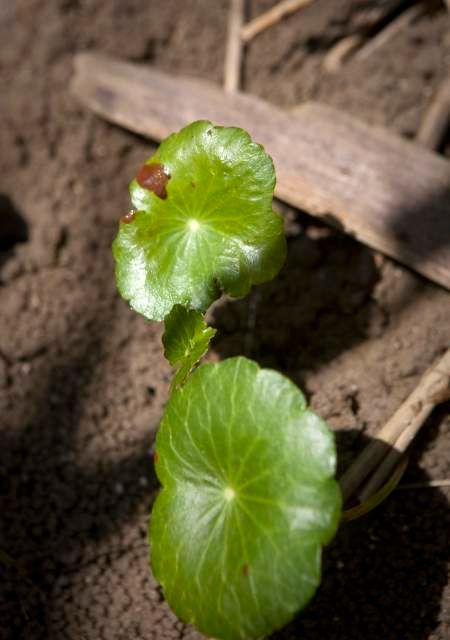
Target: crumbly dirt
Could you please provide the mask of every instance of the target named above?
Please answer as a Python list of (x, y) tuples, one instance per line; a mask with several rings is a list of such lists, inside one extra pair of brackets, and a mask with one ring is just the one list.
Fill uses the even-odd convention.
[[(0, 639), (115, 640), (201, 638), (172, 615), (148, 569), (146, 539), (147, 518), (158, 487), (149, 454), (168, 391), (170, 370), (162, 355), (160, 325), (149, 324), (128, 309), (115, 292), (110, 246), (120, 217), (128, 208), (127, 182), (153, 148), (146, 141), (98, 119), (80, 106), (68, 92), (74, 52), (92, 48), (165, 70), (221, 82), (228, 1), (224, 0), (111, 0), (19, 0), (0, 4), (0, 116), (0, 416), (0, 548), (19, 562), (17, 567), (0, 566)], [(242, 353), (285, 373), (303, 387), (312, 404), (336, 430), (343, 468), (415, 386), (421, 374), (450, 343), (450, 298), (446, 292), (361, 245), (278, 203), (286, 218), (289, 246), (288, 262), (277, 280), (254, 291), (245, 301), (222, 300), (210, 314), (219, 331), (211, 359)], [(400, 490), (365, 520), (344, 526), (325, 554), (323, 585), (307, 610), (275, 637), (311, 640), (446, 640), (450, 638), (449, 531), (449, 489)], [(286, 108), (310, 98), (334, 105), (370, 123), (381, 124), (412, 138), (431, 94), (446, 72), (450, 58), (449, 19), (441, 2), (362, 64), (350, 60), (336, 76), (322, 71), (323, 56), (338, 39), (355, 32), (374, 3), (367, 0), (318, 0), (260, 36), (247, 48), (244, 89)], [(432, 415), (412, 453), (407, 479), (450, 478), (449, 407), (445, 404)], [(274, 0), (251, 0), (249, 10), (251, 17), (274, 4)]]

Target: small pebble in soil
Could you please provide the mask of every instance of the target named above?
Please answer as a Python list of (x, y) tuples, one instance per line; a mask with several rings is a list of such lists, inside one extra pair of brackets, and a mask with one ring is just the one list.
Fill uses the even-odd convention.
[(123, 495), (124, 491), (124, 486), (120, 483), (116, 483), (114, 487), (114, 490), (117, 495)]
[(32, 368), (32, 367), (31, 363), (27, 362), (24, 362), (21, 366), (21, 372), (22, 374), (27, 375), (31, 372)]

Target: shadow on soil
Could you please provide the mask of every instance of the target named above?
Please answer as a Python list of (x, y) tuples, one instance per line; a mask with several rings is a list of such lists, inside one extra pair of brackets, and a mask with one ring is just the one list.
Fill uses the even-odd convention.
[[(17, 633), (26, 628), (27, 638), (48, 638), (50, 631), (48, 624), (62, 604), (52, 600), (52, 589), (56, 578), (64, 574), (71, 577), (84, 565), (96, 562), (96, 545), (105, 540), (125, 523), (135, 520), (138, 508), (147, 505), (148, 513), (157, 487), (149, 450), (153, 438), (150, 424), (148, 439), (136, 446), (132, 455), (124, 456), (117, 452), (119, 460), (90, 460), (91, 466), (76, 451), (77, 430), (83, 407), (83, 393), (95, 372), (95, 364), (101, 345), (94, 337), (86, 346), (86, 353), (51, 370), (46, 392), (37, 404), (35, 415), (21, 432), (13, 433), (4, 429), (0, 434), (0, 549), (20, 561), (20, 567), (7, 569), (0, 563), (0, 616), (11, 635), (0, 633), (0, 638), (18, 637)], [(127, 553), (126, 546), (110, 551), (110, 556)], [(145, 536), (141, 531), (142, 553), (146, 554)], [(147, 479), (147, 485), (142, 484), (142, 478)], [(100, 555), (106, 553), (103, 545)]]
[(16, 206), (7, 194), (0, 194), (0, 269), (11, 255), (15, 245), (21, 243), (28, 241), (29, 237), (29, 232), (28, 225), (22, 213)]
[[(416, 257), (415, 263), (418, 267), (420, 262), (425, 262), (431, 258), (436, 262), (441, 264), (442, 270), (448, 269), (448, 259), (440, 255), (442, 250), (450, 245), (450, 226), (448, 222), (448, 213), (450, 206), (450, 187), (431, 193), (422, 201), (409, 203), (403, 206), (393, 220), (389, 230), (391, 235), (397, 242), (397, 249), (399, 257), (406, 260), (411, 259), (410, 253), (413, 252)], [(430, 218), (436, 222), (430, 225)]]
[[(98, 375), (107, 350), (112, 347), (106, 342), (117, 327), (117, 304), (124, 304), (113, 295), (113, 284), (107, 271), (107, 282), (102, 283), (98, 273), (91, 274), (94, 285), (87, 288), (79, 324), (74, 331), (75, 335), (53, 335), (52, 351), (35, 360), (28, 376), (33, 380), (31, 397), (20, 397), (32, 406), (31, 416), (21, 428), (11, 427), (3, 415), (0, 433), (0, 549), (19, 563), (11, 568), (0, 562), (0, 640), (19, 638), (38, 640), (53, 637), (51, 622), (56, 618), (64, 620), (63, 603), (53, 597), (54, 582), (64, 574), (70, 581), (83, 565), (96, 562), (97, 555), (122, 555), (127, 553), (126, 545), (116, 550), (108, 547), (108, 538), (119, 531), (125, 522), (137, 521), (138, 508), (149, 513), (157, 485), (150, 454), (155, 425), (149, 425), (147, 439), (133, 446), (132, 453), (125, 454), (110, 440), (106, 426), (101, 427), (107, 451), (113, 453), (114, 459), (96, 459), (95, 455), (79, 448), (78, 430), (85, 411), (89, 387)], [(107, 415), (106, 400), (99, 400), (98, 409), (101, 413), (92, 417), (93, 422), (100, 425)], [(6, 386), (17, 385), (17, 369), (22, 363), (9, 362), (14, 382), (6, 379)], [(147, 553), (145, 532), (141, 531), (136, 535), (143, 554)], [(105, 314), (105, 303), (110, 297), (115, 299)], [(109, 241), (107, 228), (104, 241), (109, 255)], [(70, 310), (63, 308), (59, 312), (66, 315)]]
[[(288, 253), (286, 263), (278, 276), (271, 282), (253, 289), (245, 299), (227, 299), (218, 303), (212, 310), (212, 323), (219, 329), (213, 347), (223, 358), (243, 354), (258, 360), (261, 365), (281, 369), (303, 387), (302, 369), (312, 369), (328, 362), (367, 338), (376, 338), (382, 335), (391, 313), (402, 314), (424, 294), (430, 293), (435, 285), (421, 276), (404, 271), (405, 277), (393, 284), (389, 293), (389, 310), (378, 302), (372, 295), (380, 274), (372, 251), (340, 230), (334, 230), (304, 212), (296, 212), (294, 223), (295, 232), (288, 239)], [(416, 264), (428, 262), (432, 257), (435, 270), (448, 273), (448, 252), (450, 245), (450, 225), (445, 225), (450, 207), (450, 188), (434, 194), (430, 194), (425, 201), (401, 208), (391, 222), (389, 234), (397, 243), (398, 255), (411, 263), (411, 251), (416, 258)], [(431, 213), (440, 224), (432, 226), (429, 219)], [(293, 211), (280, 203), (279, 208), (285, 211)], [(338, 225), (329, 215), (330, 224)]]
[(218, 329), (213, 348), (223, 357), (242, 355), (256, 359), (261, 365), (283, 370), (303, 388), (302, 370), (314, 368), (329, 361), (366, 338), (381, 335), (388, 320), (384, 310), (370, 297), (379, 276), (372, 252), (360, 243), (313, 220), (305, 214), (298, 213), (294, 224), (302, 229), (301, 233), (288, 237), (288, 253), (285, 265), (275, 280), (252, 290), (251, 294), (243, 299), (221, 301), (212, 311), (212, 324)]

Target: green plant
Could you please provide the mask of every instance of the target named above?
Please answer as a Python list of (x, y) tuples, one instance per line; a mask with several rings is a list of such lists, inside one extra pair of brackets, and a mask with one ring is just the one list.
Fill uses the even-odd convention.
[(151, 565), (170, 605), (181, 619), (195, 625), (207, 635), (227, 640), (262, 637), (288, 622), (312, 597), (320, 581), (321, 547), (334, 537), (341, 515), (341, 494), (334, 477), (336, 460), (334, 437), (325, 423), (308, 408), (300, 390), (280, 373), (263, 369), (244, 357), (231, 358), (216, 364), (202, 364), (192, 371), (207, 349), (215, 330), (207, 326), (203, 316), (210, 304), (224, 293), (234, 296), (245, 296), (252, 286), (272, 279), (284, 263), (286, 247), (281, 218), (271, 209), (276, 175), (270, 157), (241, 129), (219, 127), (199, 120), (166, 139), (130, 184), (131, 198), (136, 210), (123, 218), (113, 246), (118, 290), (134, 309), (150, 320), (165, 321), (164, 345), (166, 358), (177, 368), (171, 387), (171, 393), (156, 440), (155, 467), (163, 488), (154, 505), (150, 527)]

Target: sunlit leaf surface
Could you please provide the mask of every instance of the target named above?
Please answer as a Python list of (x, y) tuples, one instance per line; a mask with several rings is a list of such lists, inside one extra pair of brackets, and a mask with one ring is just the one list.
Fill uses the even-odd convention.
[[(246, 132), (237, 128), (217, 127), (206, 121), (198, 121), (167, 138), (147, 164), (158, 165), (153, 172), (141, 170), (138, 174), (152, 189), (143, 187), (134, 179), (130, 186), (132, 202), (137, 210), (131, 221), (122, 222), (112, 250), (116, 261), (116, 280), (119, 291), (135, 310), (152, 320), (162, 320), (177, 303), (203, 312), (223, 291), (235, 297), (247, 294), (252, 285), (273, 279), (285, 260), (285, 241), (281, 216), (271, 211), (275, 177), (272, 161), (260, 145), (254, 143)], [(165, 183), (161, 183), (162, 169), (169, 178)]]
[(163, 488), (155, 503), (150, 526), (151, 560), (154, 575), (161, 584), (169, 604), (181, 619), (195, 625), (206, 635), (227, 640), (262, 637), (285, 624), (310, 600), (320, 581), (321, 547), (330, 541), (338, 526), (341, 508), (340, 490), (334, 478), (336, 455), (333, 435), (325, 423), (308, 408), (300, 389), (276, 371), (261, 369), (252, 361), (240, 357), (200, 366), (180, 389), (171, 395), (157, 438), (156, 470)]

